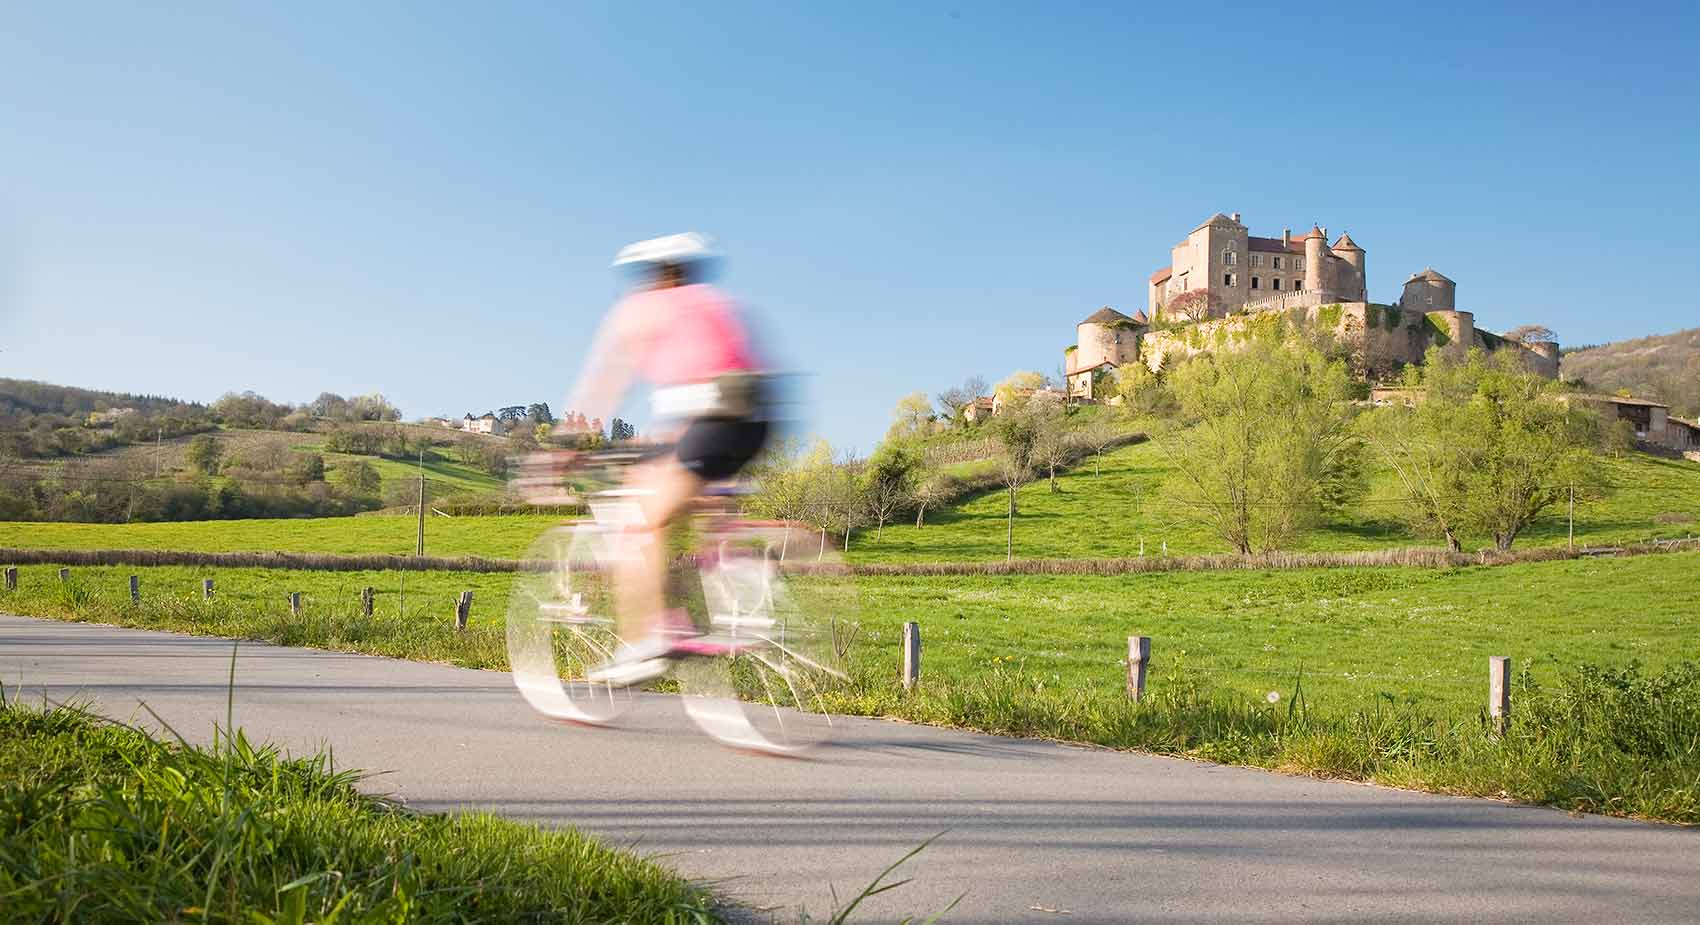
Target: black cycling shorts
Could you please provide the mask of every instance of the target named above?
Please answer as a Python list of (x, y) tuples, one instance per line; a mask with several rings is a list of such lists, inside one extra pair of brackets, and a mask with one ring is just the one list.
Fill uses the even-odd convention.
[(766, 420), (698, 418), (689, 425), (676, 444), (676, 456), (683, 466), (707, 481), (717, 481), (732, 478), (761, 451), (767, 440), (769, 425)]

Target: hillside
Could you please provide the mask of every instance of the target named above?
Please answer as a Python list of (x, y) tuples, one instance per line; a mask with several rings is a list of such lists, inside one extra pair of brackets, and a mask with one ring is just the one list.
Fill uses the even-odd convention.
[[(1139, 555), (1220, 553), (1227, 550), (1218, 538), (1164, 496), (1163, 487), (1177, 472), (1159, 445), (1145, 442), (1106, 453), (1099, 475), (1088, 461), (1059, 478), (1060, 492), (1052, 493), (1043, 478), (1019, 489), (1020, 514), (1014, 524), (1015, 555), (1024, 558), (1110, 557)], [(1649, 539), (1690, 536), (1700, 528), (1700, 465), (1638, 453), (1602, 460), (1615, 491), (1603, 500), (1576, 505), (1576, 539), (1579, 544), (1603, 545)], [(850, 558), (861, 564), (1003, 559), (1006, 547), (1005, 498), (995, 489), (928, 515), (924, 526), (917, 528), (912, 521), (863, 532), (853, 540)], [(1372, 471), (1368, 495), (1341, 516), (1302, 534), (1290, 548), (1307, 551), (1348, 551), (1435, 544), (1436, 540), (1411, 533), (1394, 515), (1399, 491), (1390, 472)], [(1563, 509), (1543, 516), (1517, 541), (1520, 547), (1565, 545), (1568, 525)], [(1487, 537), (1465, 537), (1466, 549), (1488, 545)]]
[(1565, 353), (1561, 359), (1564, 379), (1582, 381), (1592, 390), (1612, 393), (1624, 388), (1635, 396), (1669, 402), (1673, 414), (1690, 419), (1700, 416), (1700, 327), (1671, 333), (1586, 347)]

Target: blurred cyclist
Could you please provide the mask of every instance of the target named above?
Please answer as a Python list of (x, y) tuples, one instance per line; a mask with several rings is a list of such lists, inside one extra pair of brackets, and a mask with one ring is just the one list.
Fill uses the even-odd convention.
[(622, 642), (609, 662), (593, 671), (589, 679), (624, 685), (640, 683), (665, 673), (671, 658), (686, 654), (720, 654), (695, 629), (685, 611), (665, 609), (666, 528), (710, 482), (732, 478), (763, 449), (769, 431), (762, 366), (731, 300), (703, 278), (715, 255), (706, 236), (686, 232), (636, 243), (620, 250), (612, 266), (636, 271), (639, 278), (633, 291), (613, 305), (594, 340), (588, 362), (566, 407), (589, 419), (609, 417), (639, 378), (653, 386), (653, 411), (660, 422), (652, 429), (658, 442), (674, 446), (633, 467), (627, 482), (642, 513), (616, 579), (618, 629)]

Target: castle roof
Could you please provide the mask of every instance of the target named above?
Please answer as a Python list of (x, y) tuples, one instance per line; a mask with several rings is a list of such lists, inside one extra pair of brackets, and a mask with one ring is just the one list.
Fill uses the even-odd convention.
[(1150, 276), (1149, 281), (1153, 284), (1160, 283), (1168, 279), (1172, 276), (1172, 266), (1165, 267), (1157, 271)]
[(1239, 224), (1234, 218), (1219, 212), (1217, 212), (1198, 226), (1193, 229), (1194, 231), (1215, 224), (1227, 224), (1232, 225)]
[(1077, 375), (1081, 373), (1088, 372), (1104, 367), (1108, 367), (1112, 369), (1118, 368), (1118, 364), (1106, 359), (1089, 366), (1070, 370), (1068, 375)]
[(1431, 267), (1429, 267), (1419, 273), (1414, 274), (1407, 282), (1419, 279), (1423, 279), (1451, 283), (1455, 282), (1436, 271)]
[(1307, 240), (1312, 237), (1322, 238), (1326, 241), (1326, 237), (1319, 226), (1313, 224), (1313, 228), (1304, 236)]
[(1331, 249), (1338, 250), (1343, 250), (1362, 251), (1362, 249), (1354, 243), (1347, 233), (1342, 233), (1338, 240), (1331, 246)]
[(1147, 314), (1144, 310), (1136, 310), (1131, 320), (1138, 324), (1149, 324), (1149, 318)]
[(1290, 239), (1284, 243), (1281, 239), (1255, 236), (1248, 236), (1249, 250), (1265, 252), (1269, 251), (1290, 253), (1303, 255), (1304, 251), (1303, 239)]
[(1130, 317), (1106, 305), (1083, 320), (1081, 324), (1095, 323), (1100, 324), (1121, 321), (1133, 321)]

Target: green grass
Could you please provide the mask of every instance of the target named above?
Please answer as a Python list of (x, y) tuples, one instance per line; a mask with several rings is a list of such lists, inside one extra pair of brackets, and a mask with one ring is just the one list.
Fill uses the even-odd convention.
[[(864, 631), (851, 653), (855, 681), (835, 702), (840, 711), (1100, 744), (1459, 793), (1510, 796), (1574, 808), (1700, 822), (1700, 674), (1685, 682), (1683, 663), (1700, 661), (1700, 552), (1447, 569), (1404, 567), (1157, 573), (1112, 577), (1057, 575), (859, 578), (859, 615)], [(246, 569), (78, 567), (62, 585), (53, 566), (21, 567), (19, 591), (0, 595), (0, 609), (18, 613), (228, 636), (492, 668), (506, 667), (503, 624), (511, 575), (452, 573), (331, 573)], [(1519, 684), (1514, 710), (1531, 721), (1502, 742), (1482, 725), (1489, 655), (1511, 655)], [(1149, 704), (1132, 707), (1123, 694), (1127, 635), (1153, 636)], [(922, 626), (925, 657), (920, 688), (907, 694), (895, 683), (898, 631), (910, 619)], [(842, 578), (792, 578), (800, 599), (841, 599)], [(1627, 746), (1619, 724), (1644, 720), (1671, 726), (1654, 745)], [(472, 621), (464, 634), (451, 629), (452, 600), (465, 587), (475, 591)], [(1652, 698), (1649, 718), (1602, 714), (1613, 698)], [(358, 614), (359, 587), (379, 589), (373, 617)], [(125, 575), (142, 575), (143, 605), (129, 604)], [(305, 613), (291, 617), (285, 601), (290, 589), (306, 594)], [(218, 582), (215, 601), (198, 598), (203, 575)], [(1598, 673), (1636, 670), (1666, 673), (1663, 680)]]
[[(247, 520), (114, 524), (0, 522), (0, 546), (52, 549), (123, 548), (191, 550), (209, 552), (258, 551), (413, 554), (417, 524), (413, 517), (385, 516), (335, 518)], [(445, 517), (431, 515), (426, 522), (426, 551), (433, 556), (475, 555), (493, 558), (519, 557), (545, 528), (562, 520), (559, 516), (535, 515)]]
[(273, 748), (256, 747), (240, 735), (222, 737), (213, 750), (163, 744), (141, 732), (64, 707), (44, 712), (9, 703), (0, 706), (0, 919), (17, 922), (209, 922), (232, 923), (604, 921), (675, 923), (717, 921), (711, 898), (673, 874), (627, 852), (613, 850), (573, 830), (546, 830), (482, 815), (418, 815), (356, 790), (357, 773), (333, 770), (327, 758), (285, 759)]
[[(1040, 479), (1019, 490), (1014, 545), (1017, 558), (1122, 557), (1167, 552), (1177, 555), (1226, 552), (1224, 544), (1189, 513), (1164, 497), (1163, 486), (1177, 474), (1159, 445), (1142, 442), (1104, 455), (1100, 473), (1090, 457), (1057, 480), (1061, 492), (1051, 492), (1047, 481)], [(1601, 461), (1616, 488), (1608, 497), (1576, 506), (1577, 543), (1601, 545), (1700, 533), (1700, 464), (1637, 454)], [(919, 529), (911, 521), (887, 525), (881, 534), (867, 529), (853, 538), (849, 560), (860, 564), (1002, 559), (1006, 554), (1005, 496), (999, 489), (930, 515)], [(1389, 472), (1375, 471), (1365, 501), (1338, 518), (1300, 535), (1288, 548), (1304, 551), (1340, 551), (1437, 544), (1434, 539), (1414, 535), (1396, 519), (1398, 487)], [(1519, 547), (1567, 543), (1565, 511), (1560, 507), (1541, 519), (1516, 541)], [(1680, 523), (1659, 523), (1659, 515), (1675, 513), (1695, 519)], [(1466, 548), (1490, 545), (1486, 537), (1466, 537)], [(990, 463), (952, 466), (955, 471)]]

